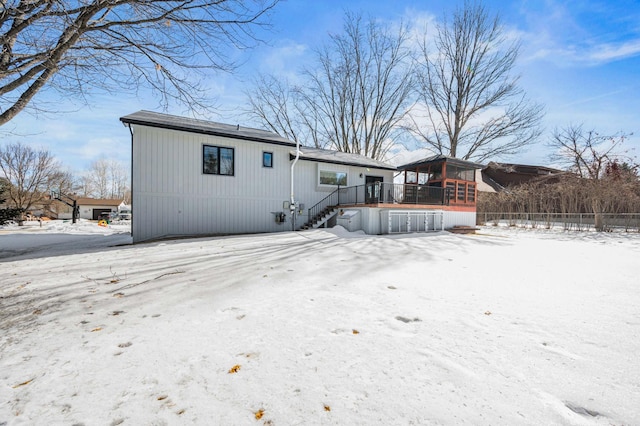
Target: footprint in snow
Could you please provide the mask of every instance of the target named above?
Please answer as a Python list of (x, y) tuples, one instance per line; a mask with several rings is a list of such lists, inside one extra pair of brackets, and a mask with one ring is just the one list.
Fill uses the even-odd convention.
[(565, 406), (569, 409), (575, 413), (585, 416), (595, 417), (602, 416), (602, 414), (596, 411), (585, 408), (574, 404), (569, 402), (565, 402)]
[(395, 319), (402, 322), (406, 323), (415, 322), (421, 322), (421, 319), (417, 318), (418, 317), (411, 319), (401, 316), (396, 316)]

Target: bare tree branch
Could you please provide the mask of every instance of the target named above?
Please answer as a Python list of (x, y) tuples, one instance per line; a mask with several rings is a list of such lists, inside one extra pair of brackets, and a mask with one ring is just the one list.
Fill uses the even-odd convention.
[(561, 129), (555, 129), (549, 145), (554, 151), (550, 159), (560, 163), (572, 172), (582, 178), (596, 180), (603, 178), (605, 174), (607, 165), (616, 162), (634, 162), (627, 152), (621, 147), (631, 134), (618, 133), (611, 135), (602, 135), (593, 130), (585, 131), (582, 125), (571, 124)]
[(454, 13), (452, 22), (445, 20), (437, 26), (434, 42), (435, 52), (430, 51), (430, 46), (425, 38), (421, 44), (421, 59), (416, 68), (420, 101), (428, 110), (423, 118), (414, 113), (408, 129), (431, 148), (442, 154), (479, 161), (498, 156), (513, 154), (523, 147), (537, 140), (540, 134), (539, 126), (543, 113), (542, 107), (529, 102), (517, 84), (517, 77), (510, 76), (518, 55), (519, 46), (517, 42), (510, 43), (506, 37), (498, 17), (490, 18), (482, 5), (465, 2), (464, 7)]
[(49, 151), (43, 150), (35, 150), (28, 146), (20, 143), (12, 143), (0, 148), (0, 177), (4, 177), (9, 182), (8, 199), (13, 207), (28, 210), (35, 204), (41, 202), (46, 199), (53, 188), (57, 189), (70, 181), (69, 175), (62, 171), (61, 167)]
[(330, 35), (330, 42), (316, 51), (316, 62), (301, 72), (303, 83), (296, 87), (291, 87), (285, 82), (274, 76), (260, 78), (255, 84), (255, 89), (248, 93), (250, 113), (267, 128), (287, 137), (320, 147), (330, 147), (339, 151), (356, 153), (376, 159), (383, 159), (393, 144), (391, 136), (400, 128), (400, 121), (405, 117), (413, 85), (409, 52), (406, 47), (407, 32), (403, 25), (394, 30), (372, 20), (364, 23), (360, 15), (346, 14), (343, 33)]
[(107, 159), (103, 157), (93, 162), (85, 175), (80, 179), (78, 189), (84, 196), (105, 199), (124, 199), (128, 190), (129, 175), (125, 166), (113, 159)]
[(206, 96), (198, 81), (206, 70), (229, 71), (235, 66), (227, 51), (227, 47), (246, 48), (257, 39), (253, 36), (252, 27), (263, 24), (260, 19), (276, 5), (279, 0), (70, 0), (4, 0), (0, 13), (0, 125), (6, 124), (21, 111), (31, 106), (37, 93), (48, 87), (67, 93), (84, 95), (89, 88), (135, 90), (141, 85), (149, 86), (160, 97), (165, 107), (171, 99), (183, 102), (192, 107), (206, 106)]

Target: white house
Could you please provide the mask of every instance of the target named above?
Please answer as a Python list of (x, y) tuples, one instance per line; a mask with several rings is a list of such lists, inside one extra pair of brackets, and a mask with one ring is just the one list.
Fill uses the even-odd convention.
[[(286, 231), (340, 224), (351, 230), (361, 229), (370, 234), (422, 231), (475, 223), (475, 185), (467, 184), (461, 177), (451, 190), (443, 181), (393, 184), (399, 168), (363, 156), (308, 147), (297, 148), (294, 142), (267, 131), (217, 123), (145, 111), (140, 111), (120, 118), (129, 129), (132, 139), (132, 232), (134, 242), (177, 236), (216, 235)], [(411, 175), (413, 168), (420, 177), (432, 164), (412, 163), (403, 173)], [(464, 200), (451, 194), (464, 188)], [(472, 167), (471, 163), (460, 162), (456, 167)]]
[[(118, 210), (118, 206), (122, 203), (122, 199), (97, 199), (80, 197), (76, 199), (80, 219), (96, 220), (109, 215), (109, 214)], [(69, 206), (64, 206), (58, 213), (58, 219), (72, 219), (72, 208)]]
[[(132, 234), (135, 242), (178, 235), (204, 235), (273, 232), (298, 229), (308, 221), (308, 209), (333, 192), (338, 187), (363, 185), (368, 181), (392, 182), (395, 170), (393, 166), (361, 156), (301, 147), (301, 155), (296, 163), (296, 144), (271, 132), (145, 111), (140, 111), (119, 119), (131, 130), (132, 144), (132, 207), (133, 211)], [(295, 161), (293, 195), (297, 205), (295, 210), (296, 222), (292, 224), (290, 211), (292, 166)]]

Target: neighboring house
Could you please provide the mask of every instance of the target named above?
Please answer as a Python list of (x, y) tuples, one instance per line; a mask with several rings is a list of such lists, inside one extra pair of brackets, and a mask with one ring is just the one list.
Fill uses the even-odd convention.
[(503, 163), (490, 162), (482, 171), (482, 184), (479, 183), (479, 190), (485, 192), (499, 192), (506, 188), (519, 185), (530, 182), (543, 179), (549, 183), (556, 182), (555, 176), (566, 173), (566, 172), (557, 169), (541, 166)]
[[(79, 210), (79, 218), (91, 220), (99, 220), (100, 218), (108, 216), (111, 212), (117, 212), (120, 204), (121, 206), (122, 200), (120, 199), (95, 199), (78, 197), (76, 199)], [(58, 211), (58, 219), (72, 219), (72, 207), (65, 206), (64, 210)]]
[[(394, 166), (358, 155), (301, 146), (297, 156), (296, 143), (267, 131), (143, 111), (119, 118), (130, 130), (132, 141), (132, 233), (134, 242), (167, 237), (272, 232), (342, 224), (351, 230), (360, 229), (370, 234), (412, 231), (475, 224), (475, 201), (467, 197), (464, 205), (448, 206), (447, 186), (425, 190), (417, 185), (393, 184), (394, 176), (399, 170)], [(445, 218), (446, 211), (463, 211), (468, 217), (460, 223)]]

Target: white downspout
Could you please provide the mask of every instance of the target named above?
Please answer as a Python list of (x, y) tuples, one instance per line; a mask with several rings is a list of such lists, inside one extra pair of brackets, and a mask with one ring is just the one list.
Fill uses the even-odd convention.
[(299, 140), (296, 140), (296, 156), (291, 166), (291, 179), (290, 183), (291, 187), (290, 200), (290, 210), (292, 217), (292, 230), (295, 231), (296, 219), (296, 214), (295, 214), (297, 206), (296, 207), (294, 192), (294, 169), (297, 162), (299, 158), (300, 152), (299, 145)]

